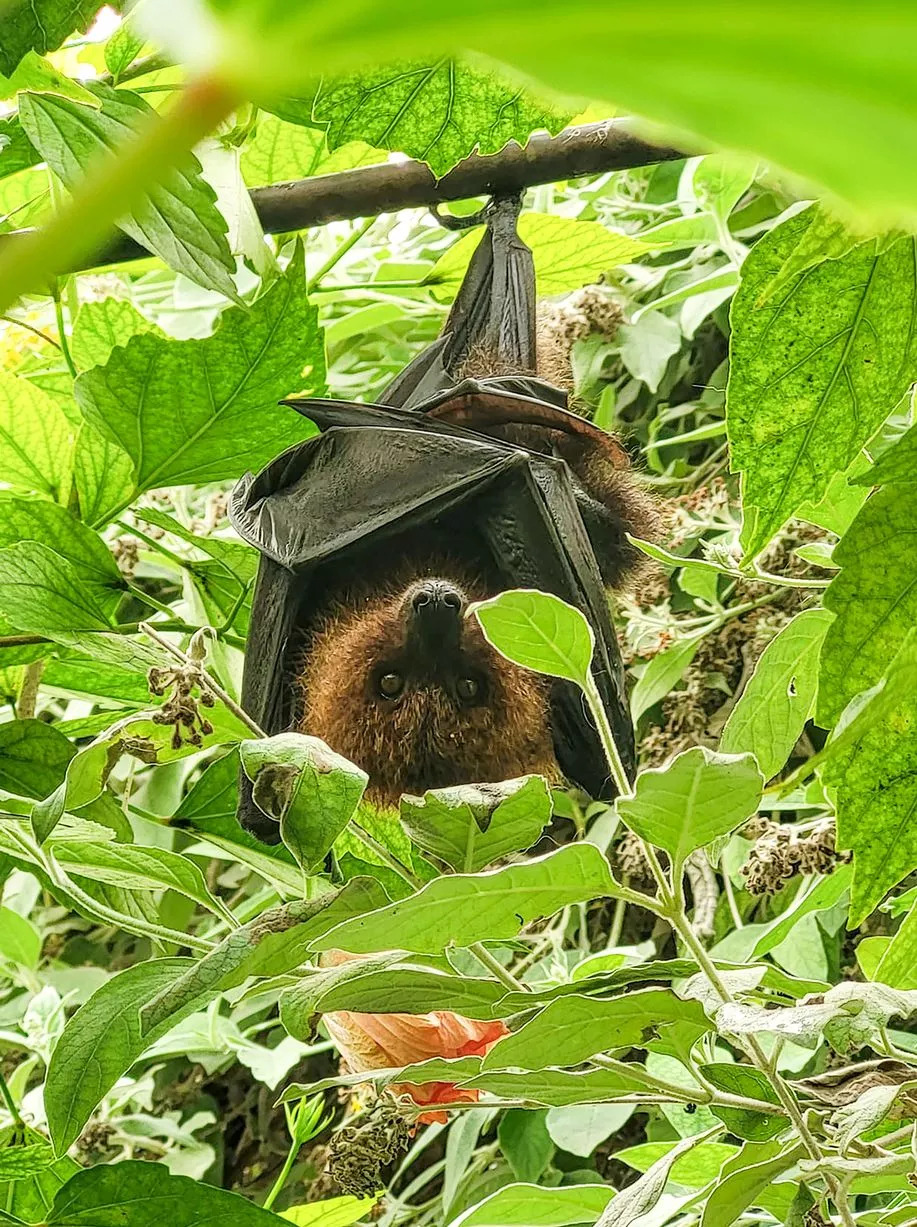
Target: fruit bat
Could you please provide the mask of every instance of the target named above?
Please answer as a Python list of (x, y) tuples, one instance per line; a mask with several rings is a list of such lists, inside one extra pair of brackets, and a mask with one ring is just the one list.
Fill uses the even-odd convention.
[[(634, 772), (634, 739), (605, 584), (615, 584), (635, 560), (626, 532), (646, 533), (652, 507), (627, 473), (627, 456), (613, 437), (566, 408), (566, 394), (536, 374), (536, 305), (533, 257), (516, 232), (519, 200), (495, 199), (482, 212), (486, 227), (440, 337), (395, 378), (375, 405), (319, 398), (281, 402), (313, 422), (318, 432), (239, 481), (230, 499), (230, 518), (239, 535), (261, 552), (243, 675), (242, 705), (269, 735), (293, 728), (318, 735), (370, 772), (369, 798), (392, 805), (400, 792), (542, 771), (555, 780), (567, 779), (598, 799), (614, 795), (601, 745), (578, 688), (568, 681), (539, 678), (500, 659), (463, 612), (467, 601), (510, 588), (534, 588), (555, 594), (584, 613), (595, 635), (593, 674), (626, 769)], [(269, 843), (278, 840), (278, 825), (257, 807), (243, 778), (238, 815), (244, 827)]]

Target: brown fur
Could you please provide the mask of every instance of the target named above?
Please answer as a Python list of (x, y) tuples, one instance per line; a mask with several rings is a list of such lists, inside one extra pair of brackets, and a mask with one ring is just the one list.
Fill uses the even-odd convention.
[[(455, 564), (417, 564), (406, 568), (381, 594), (366, 583), (342, 592), (311, 637), (300, 678), (303, 701), (301, 727), (364, 768), (370, 776), (368, 799), (383, 807), (397, 805), (400, 794), (476, 781), (501, 780), (535, 772), (558, 782), (560, 775), (554, 755), (548, 721), (548, 687), (543, 679), (504, 660), (488, 645), (474, 619), (463, 617), (456, 671), (482, 678), (482, 702), (463, 706), (437, 677), (410, 675), (411, 664), (404, 656), (406, 630), (405, 593), (412, 585), (404, 581), (446, 576), (460, 585), (469, 601), (493, 595), (493, 588)], [(409, 677), (403, 696), (393, 702), (378, 693), (379, 673), (395, 667)]]

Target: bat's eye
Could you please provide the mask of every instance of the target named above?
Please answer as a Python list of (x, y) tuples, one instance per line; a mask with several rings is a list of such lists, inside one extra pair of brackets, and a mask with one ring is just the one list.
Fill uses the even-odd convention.
[(470, 677), (464, 677), (457, 680), (456, 689), (459, 698), (464, 701), (471, 701), (478, 697), (480, 690), (480, 685), (477, 679)]
[(397, 699), (402, 692), (404, 687), (404, 680), (400, 674), (393, 672), (388, 672), (381, 676), (378, 683), (379, 690), (382, 696), (388, 699)]

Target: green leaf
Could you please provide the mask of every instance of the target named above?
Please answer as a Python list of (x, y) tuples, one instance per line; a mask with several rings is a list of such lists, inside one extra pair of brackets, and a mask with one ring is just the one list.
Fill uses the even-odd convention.
[(136, 31), (135, 22), (128, 17), (122, 19), (121, 23), (105, 44), (104, 51), (105, 65), (117, 84), (119, 77), (133, 62), (143, 47), (145, 38)]
[(168, 986), (142, 1010), (144, 1032), (155, 1030), (189, 1006), (237, 986), (250, 976), (269, 977), (288, 973), (310, 958), (310, 945), (315, 938), (348, 917), (377, 906), (385, 894), (374, 879), (353, 879), (341, 889), (312, 900), (297, 901), (269, 909), (252, 921), (231, 932), (217, 947), (189, 968), (187, 973)]
[(907, 990), (917, 989), (917, 904), (908, 913), (886, 948), (880, 959), (873, 978), (892, 987)]
[(674, 1166), (683, 1155), (690, 1152), (699, 1143), (696, 1137), (688, 1137), (677, 1144), (642, 1174), (639, 1179), (622, 1190), (597, 1222), (595, 1227), (633, 1227), (656, 1206), (662, 1196)]
[[(0, 906), (0, 958), (34, 971), (37, 967), (41, 956), (41, 936), (31, 921), (8, 908)], [(0, 1172), (0, 1180), (14, 1178)]]
[(712, 214), (725, 224), (733, 210), (755, 180), (757, 165), (753, 159), (709, 155), (695, 160), (691, 174), (691, 185), (696, 200), (700, 208)]
[(49, 1167), (54, 1161), (54, 1150), (45, 1140), (8, 1148), (0, 1148), (0, 1185), (13, 1181), (27, 1179)]
[(139, 1009), (194, 964), (189, 959), (169, 958), (140, 963), (114, 976), (93, 993), (68, 1022), (53, 1052), (44, 1089), (44, 1100), (50, 1134), (58, 1154), (64, 1154), (79, 1135), (98, 1103), (148, 1047), (175, 1019), (171, 1019), (157, 1032), (142, 1036)]
[(811, 713), (818, 683), (818, 654), (832, 618), (825, 610), (815, 609), (802, 612), (792, 619), (767, 646), (758, 661), (752, 676), (728, 718), (720, 742), (720, 752), (734, 754), (749, 752), (755, 756), (766, 780), (770, 779), (784, 766)]
[(664, 767), (644, 770), (638, 775), (633, 796), (618, 798), (617, 809), (622, 820), (642, 838), (669, 853), (676, 865), (682, 865), (691, 852), (734, 830), (757, 809), (763, 786), (761, 774), (752, 755), (721, 755), (702, 747), (695, 747), (680, 754)]
[(55, 727), (37, 719), (10, 721), (0, 726), (0, 788), (17, 795), (37, 799), (48, 795), (63, 779), (68, 765), (76, 752), (70, 741)]
[(167, 339), (161, 329), (143, 316), (131, 302), (123, 299), (106, 298), (100, 301), (86, 303), (81, 306), (74, 325), (71, 341), (71, 354), (76, 365), (80, 371), (106, 363), (115, 347), (125, 345), (134, 336), (150, 333), (163, 339)]
[(3, 39), (0, 45), (0, 73), (10, 77), (22, 58), (32, 49), (42, 54), (56, 49), (76, 30), (86, 30), (99, 8), (98, 0), (12, 0), (3, 7)]
[(852, 483), (864, 486), (873, 486), (898, 484), (911, 486), (917, 483), (917, 426), (912, 426), (898, 440), (894, 445), (880, 455), (876, 462), (852, 479)]
[(554, 1153), (555, 1148), (547, 1129), (545, 1121), (546, 1113), (520, 1109), (510, 1109), (501, 1116), (498, 1126), (498, 1138), (501, 1151), (509, 1164), (517, 1180), (525, 1182), (537, 1182), (544, 1172)]
[(37, 164), (41, 161), (41, 156), (28, 139), (18, 117), (14, 115), (0, 120), (0, 179)]
[[(700, 1069), (708, 1081), (717, 1089), (731, 1094), (772, 1104), (779, 1105), (779, 1099), (769, 1079), (762, 1071), (749, 1066), (723, 1063), (701, 1065)], [(711, 1105), (711, 1110), (727, 1127), (731, 1133), (740, 1138), (760, 1142), (767, 1141), (788, 1128), (788, 1122), (784, 1114), (771, 1115), (749, 1109), (725, 1107)]]
[(364, 68), (358, 75), (323, 81), (314, 100), (312, 113), (315, 123), (327, 124), (328, 145), (332, 151), (355, 139), (427, 162), (436, 177), (442, 176), (471, 152), (494, 153), (513, 140), (522, 146), (534, 130), (559, 131), (570, 119), (574, 111), (562, 110), (534, 98), (527, 90), (501, 76), (482, 61), (469, 62), (444, 59), (425, 62), (393, 63)]
[(778, 1177), (791, 1168), (806, 1151), (801, 1145), (782, 1146), (775, 1141), (760, 1143), (746, 1142), (740, 1152), (724, 1163), (719, 1181), (708, 1198), (701, 1220), (701, 1227), (728, 1227), (749, 1207), (760, 1203), (760, 1197)]
[(593, 1104), (552, 1107), (547, 1114), (547, 1129), (550, 1137), (560, 1150), (586, 1158), (610, 1135), (623, 1127), (635, 1110), (635, 1104)]
[(917, 866), (917, 844), (911, 819), (917, 800), (917, 704), (914, 697), (917, 684), (917, 642), (912, 631), (889, 663), (885, 676), (871, 689), (856, 697), (848, 706), (821, 755), (820, 776), (834, 794), (837, 819), (837, 848), (854, 852), (853, 882), (850, 908), (851, 926), (861, 923), (889, 889)]
[(225, 919), (226, 910), (210, 893), (201, 870), (194, 862), (178, 853), (155, 847), (132, 846), (110, 842), (54, 840), (53, 847), (54, 859), (67, 873), (134, 890), (174, 890), (198, 903), (204, 908)]
[(645, 1079), (642, 1065), (619, 1062), (616, 1069), (600, 1068), (579, 1071), (545, 1068), (536, 1071), (500, 1070), (476, 1073), (460, 1082), (461, 1089), (477, 1089), (504, 1099), (517, 1100), (552, 1107), (594, 1103), (609, 1103), (628, 1095), (653, 1091), (653, 1085)]
[(309, 1021), (314, 1014), (337, 1012), (425, 1014), (434, 1011), (451, 1011), (468, 1018), (487, 1020), (501, 1015), (498, 1004), (506, 989), (495, 980), (454, 975), (423, 967), (396, 965), (398, 956), (386, 956), (381, 959), (363, 960), (313, 972), (281, 995), (280, 1006), (281, 1018), (288, 1032), (298, 1038), (306, 1038), (312, 1030)]
[(852, 697), (876, 683), (883, 676), (893, 655), (917, 619), (917, 593), (913, 581), (917, 554), (912, 525), (912, 500), (906, 487), (895, 486), (879, 490), (869, 499), (834, 551), (833, 560), (841, 569), (825, 593), (824, 604), (836, 616), (829, 627), (822, 649), (818, 696), (818, 723), (823, 727), (831, 727)]
[[(5, 1171), (14, 1171), (17, 1165), (25, 1165), (23, 1160), (17, 1160), (16, 1154), (26, 1149), (36, 1157), (24, 1161), (32, 1164), (32, 1174), (19, 1176), (8, 1181), (0, 1180), (0, 1199), (10, 1212), (9, 1221), (34, 1223), (44, 1218), (58, 1189), (80, 1169), (74, 1160), (65, 1156), (45, 1166), (38, 1166), (50, 1149), (47, 1139), (35, 1129), (12, 1125), (0, 1131), (0, 1153)], [(13, 1215), (21, 1216), (14, 1220)]]
[(119, 444), (134, 461), (139, 489), (194, 482), (198, 484), (229, 479), (258, 468), (287, 447), (307, 436), (313, 429), (293, 411), (277, 406), (278, 399), (302, 389), (304, 367), (310, 368), (308, 386), (313, 392), (322, 386), (324, 363), (317, 313), (306, 298), (301, 247), (285, 273), (250, 309), (231, 308), (224, 312), (214, 335), (200, 340), (167, 341), (149, 333), (135, 336), (123, 346), (113, 349), (107, 363), (82, 373), (75, 383), (76, 397), (85, 416), (102, 434)]
[[(520, 237), (532, 250), (539, 293), (546, 296), (564, 294), (596, 280), (609, 270), (634, 260), (653, 249), (639, 239), (619, 233), (595, 222), (577, 220), (544, 213), (523, 213), (519, 218), (518, 230)], [(449, 247), (423, 281), (441, 292), (443, 297), (453, 297), (462, 281), (473, 253), (481, 237), (482, 229), (471, 229)]]
[(801, 892), (792, 905), (767, 927), (755, 944), (752, 955), (758, 957), (770, 952), (790, 936), (797, 922), (812, 913), (829, 910), (835, 906), (850, 888), (853, 866), (848, 864), (839, 866), (830, 874), (816, 879), (808, 891)]
[(344, 145), (334, 153), (329, 152), (324, 131), (287, 122), (273, 114), (261, 113), (258, 118), (256, 130), (243, 149), (241, 159), (241, 169), (246, 182), (251, 185), (271, 184), (310, 177), (317, 174), (328, 174), (386, 161), (385, 153), (375, 149), (360, 140)]
[(402, 820), (413, 841), (425, 851), (434, 855), (454, 869), (466, 872), (476, 872), (510, 854), (532, 847), (552, 818), (552, 798), (544, 778), (531, 776), (498, 784), (469, 785), (427, 791), (422, 798), (405, 795), (401, 801)]
[(794, 280), (826, 259), (839, 259), (869, 236), (865, 234), (857, 236), (821, 203), (816, 203), (811, 212), (810, 221), (799, 241), (791, 250), (771, 280), (761, 289), (757, 305), (761, 306), (778, 294), (784, 292)]
[(568, 1227), (595, 1222), (615, 1195), (613, 1190), (605, 1185), (577, 1185), (568, 1187), (548, 1188), (532, 1184), (509, 1184), (452, 1219), (449, 1227), (534, 1227)]
[(471, 606), (468, 612), (476, 616), (488, 641), (502, 654), (516, 663), (540, 673), (568, 679), (584, 687), (590, 676), (590, 664), (594, 648), (594, 636), (586, 618), (576, 609), (552, 594), (530, 590), (512, 590)]
[(451, 875), (432, 880), (413, 896), (344, 923), (314, 943), (315, 950), (340, 949), (355, 954), (397, 949), (419, 953), (439, 953), (450, 945), (466, 946), (480, 940), (499, 940), (515, 937), (522, 927), (536, 918), (549, 916), (568, 904), (614, 895), (615, 887), (607, 861), (593, 844), (573, 844), (538, 858), (475, 875)]
[(678, 324), (658, 310), (645, 310), (634, 323), (620, 325), (617, 335), (621, 360), (626, 368), (635, 378), (646, 384), (650, 391), (655, 393), (658, 389), (670, 360), (680, 350), (683, 338)]
[(668, 694), (680, 680), (693, 659), (703, 640), (703, 636), (685, 637), (677, 640), (651, 658), (634, 686), (630, 700), (631, 716), (634, 722), (653, 705)]
[(174, 1176), (161, 1164), (129, 1159), (113, 1165), (100, 1165), (78, 1173), (57, 1193), (45, 1227), (115, 1227), (120, 1223), (130, 1222), (131, 1227), (158, 1227), (165, 1221), (172, 1227), (199, 1227), (204, 1222), (210, 1227), (270, 1227), (277, 1222), (277, 1217), (240, 1196), (183, 1176)]
[(321, 1200), (282, 1211), (278, 1217), (293, 1223), (298, 1227), (348, 1227), (364, 1218), (377, 1202), (377, 1198), (341, 1196)]
[(411, 1065), (392, 1069), (364, 1071), (357, 1074), (339, 1074), (307, 1084), (293, 1084), (287, 1087), (277, 1102), (282, 1103), (295, 1101), (333, 1087), (350, 1086), (371, 1082), (379, 1088), (393, 1082), (408, 1082), (421, 1085), (431, 1082), (444, 1082), (454, 1083), (475, 1073), (480, 1063), (480, 1057), (446, 1058), (436, 1057)]
[(88, 580), (85, 570), (47, 546), (33, 540), (0, 550), (0, 607), (17, 630), (55, 637), (59, 631), (65, 634), (110, 630), (111, 587)]
[[(706, 1142), (698, 1145), (676, 1162), (670, 1173), (670, 1178), (673, 1182), (692, 1188), (699, 1188), (716, 1179), (725, 1161), (736, 1154), (737, 1147), (720, 1142)], [(646, 1171), (651, 1165), (670, 1151), (675, 1143), (669, 1142), (649, 1142), (614, 1152), (615, 1158), (641, 1172)]]
[(4, 482), (17, 490), (44, 494), (60, 502), (67, 501), (71, 481), (72, 463), (71, 456), (75, 430), (58, 404), (28, 380), (0, 370), (0, 467)]
[(760, 294), (804, 235), (813, 215), (809, 210), (788, 220), (756, 243), (743, 267), (742, 283), (733, 303), (730, 373), (727, 394), (727, 426), (733, 465), (743, 473), (744, 547), (748, 556), (757, 555), (788, 518), (806, 501), (819, 501), (835, 472), (848, 468), (864, 444), (907, 391), (917, 367), (912, 330), (917, 304), (913, 243), (903, 237), (878, 255), (875, 242), (863, 243), (838, 260), (828, 260), (795, 277), (784, 293), (758, 307)]
[[(236, 267), (226, 236), (227, 224), (215, 205), (215, 193), (202, 176), (199, 161), (191, 154), (134, 207), (129, 217), (119, 219), (120, 228), (175, 270), (198, 284), (234, 300), (239, 300), (232, 277)], [(155, 112), (140, 95), (94, 83), (91, 90), (101, 103), (99, 110), (52, 94), (22, 93), (19, 99), (19, 112), (26, 133), (53, 171), (71, 191), (82, 183), (87, 169), (104, 151), (121, 146), (150, 124), (159, 122)]]
[(138, 492), (134, 478), (134, 466), (129, 456), (119, 445), (104, 437), (87, 422), (83, 422), (78, 433), (74, 455), (73, 481), (78, 511), (81, 520), (94, 527), (101, 527), (132, 502)]
[(678, 1023), (691, 1029), (696, 1038), (712, 1027), (698, 1001), (683, 1001), (668, 989), (648, 989), (607, 999), (569, 995), (551, 1002), (537, 1015), (518, 1030), (498, 1041), (484, 1058), (482, 1068), (484, 1072), (512, 1067), (539, 1071), (550, 1065), (575, 1065), (598, 1053), (637, 1046), (657, 1029), (664, 1029), (667, 1024)]
[(368, 780), (366, 773), (332, 750), (318, 738), (292, 732), (260, 740), (245, 740), (240, 745), (241, 762), (253, 785), (253, 797), (263, 811), (279, 822), (282, 839), (306, 873), (319, 866), (340, 833), (347, 827), (361, 800)]
[(0, 493), (0, 550), (20, 542), (37, 542), (51, 548), (81, 573), (82, 581), (96, 589), (108, 589), (110, 596), (108, 602), (112, 609), (121, 598), (126, 586), (109, 549), (99, 536), (77, 520), (63, 507), (45, 500), (13, 497)]

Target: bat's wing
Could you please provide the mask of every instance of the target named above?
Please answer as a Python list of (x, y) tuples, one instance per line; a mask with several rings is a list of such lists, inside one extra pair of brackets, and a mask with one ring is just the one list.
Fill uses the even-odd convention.
[[(438, 421), (373, 406), (310, 402), (310, 417), (326, 426), (324, 432), (287, 451), (255, 476), (242, 478), (231, 497), (230, 517), (239, 534), (262, 553), (246, 657), (242, 699), (244, 707), (269, 734), (285, 730), (293, 718), (295, 696), (290, 679), (295, 629), (321, 581), (322, 566), (340, 561), (359, 548), (397, 540), (399, 535), (448, 515), (454, 530), (483, 540), (505, 587), (536, 587), (554, 593), (585, 612), (596, 636), (595, 678), (627, 766), (634, 766), (633, 733), (626, 709), (620, 660), (598, 569), (580, 517), (566, 465)], [(576, 686), (558, 681), (552, 693), (552, 725), (561, 770), (593, 796), (609, 796), (607, 770), (598, 738)], [(245, 825), (263, 838), (277, 833), (244, 792), (239, 814)]]

